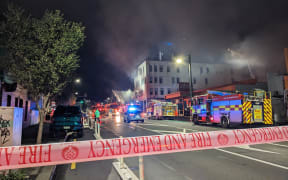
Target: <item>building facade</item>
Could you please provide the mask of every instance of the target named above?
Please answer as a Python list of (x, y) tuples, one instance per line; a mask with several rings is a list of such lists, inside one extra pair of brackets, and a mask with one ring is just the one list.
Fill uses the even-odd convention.
[[(150, 60), (145, 60), (140, 64), (139, 64), (132, 74), (132, 78), (134, 79), (134, 85), (136, 97), (137, 100), (143, 103), (144, 107), (152, 99), (158, 99), (160, 100), (165, 98), (165, 95), (179, 90), (179, 83), (189, 82), (189, 67), (187, 63), (177, 64), (172, 61)], [(233, 83), (234, 81), (238, 81), (242, 80), (249, 79), (249, 71), (247, 67), (235, 67), (229, 64), (218, 64), (196, 63), (191, 63), (192, 74), (193, 90), (203, 89), (211, 87)]]

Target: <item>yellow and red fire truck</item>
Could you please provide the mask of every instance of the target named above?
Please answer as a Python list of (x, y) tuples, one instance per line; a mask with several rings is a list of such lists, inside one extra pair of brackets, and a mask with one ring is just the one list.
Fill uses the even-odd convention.
[(222, 127), (226, 128), (231, 125), (252, 124), (257, 123), (273, 125), (272, 114), (271, 95), (263, 90), (255, 90), (252, 96), (246, 93), (242, 94), (237, 94), (227, 93), (216, 91), (210, 91), (205, 95), (197, 96), (193, 97), (193, 104), (191, 108), (192, 112), (193, 120), (194, 124), (207, 123), (217, 124), (221, 124)]

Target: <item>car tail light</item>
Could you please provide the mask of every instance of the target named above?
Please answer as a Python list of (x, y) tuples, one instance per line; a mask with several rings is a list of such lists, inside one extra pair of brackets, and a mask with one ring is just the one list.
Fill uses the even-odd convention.
[(213, 121), (214, 120), (213, 116), (210, 116), (210, 121)]

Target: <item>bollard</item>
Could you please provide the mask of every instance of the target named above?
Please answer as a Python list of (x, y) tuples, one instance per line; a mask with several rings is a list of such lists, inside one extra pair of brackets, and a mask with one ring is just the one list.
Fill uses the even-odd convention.
[(184, 133), (186, 133), (186, 129), (184, 127), (183, 132)]
[(143, 160), (143, 156), (139, 156), (139, 178), (140, 180), (144, 180), (144, 167)]
[(97, 132), (99, 138), (100, 136), (100, 120), (98, 120), (97, 127)]
[[(73, 162), (71, 164), (71, 170), (77, 169), (76, 168), (76, 164), (77, 163)], [(76, 141), (76, 139), (73, 139), (73, 141)]]
[[(120, 169), (123, 169), (124, 167), (124, 158), (122, 157), (119, 159), (120, 163)], [(121, 135), (120, 138), (123, 138)]]
[(98, 131), (97, 125), (97, 121), (95, 121), (94, 124), (94, 128), (95, 136), (99, 135), (98, 134), (97, 129)]

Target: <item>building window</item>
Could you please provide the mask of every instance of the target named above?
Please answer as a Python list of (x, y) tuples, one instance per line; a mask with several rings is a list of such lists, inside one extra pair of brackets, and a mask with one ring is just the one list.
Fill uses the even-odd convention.
[(206, 77), (205, 79), (205, 83), (207, 86), (208, 82), (208, 79)]
[(175, 77), (172, 77), (172, 84), (175, 84)]
[(178, 66), (177, 71), (177, 73), (180, 73), (180, 68)]
[(18, 98), (15, 98), (15, 107), (18, 107)]
[(203, 67), (200, 67), (200, 74), (204, 73), (203, 72)]
[(158, 78), (156, 77), (154, 77), (154, 83), (158, 83), (157, 80), (158, 82)]
[(168, 95), (169, 94), (171, 93), (171, 89), (169, 87), (167, 90)]
[(157, 65), (154, 65), (154, 72), (157, 72)]
[(170, 66), (167, 66), (167, 72), (170, 72)]
[(164, 95), (164, 88), (161, 88), (160, 91), (160, 95)]
[(196, 78), (193, 78), (193, 84), (196, 84)]
[(150, 95), (153, 95), (153, 88), (150, 88)]
[(180, 79), (181, 78), (177, 77), (177, 83), (180, 83)]
[(208, 67), (206, 69), (208, 75), (209, 71), (209, 68)]
[(11, 95), (7, 95), (7, 106), (11, 106)]
[(20, 99), (19, 106), (19, 107), (23, 108), (23, 99)]
[(149, 72), (152, 72), (152, 68), (153, 69), (151, 64), (149, 64)]
[(154, 94), (157, 95), (158, 95), (158, 88), (155, 88), (154, 90)]
[(153, 83), (153, 77), (150, 76), (149, 79), (149, 83)]
[(161, 77), (159, 77), (159, 83), (162, 84), (163, 82), (163, 78)]
[(160, 65), (159, 70), (161, 72), (163, 72), (163, 65)]

